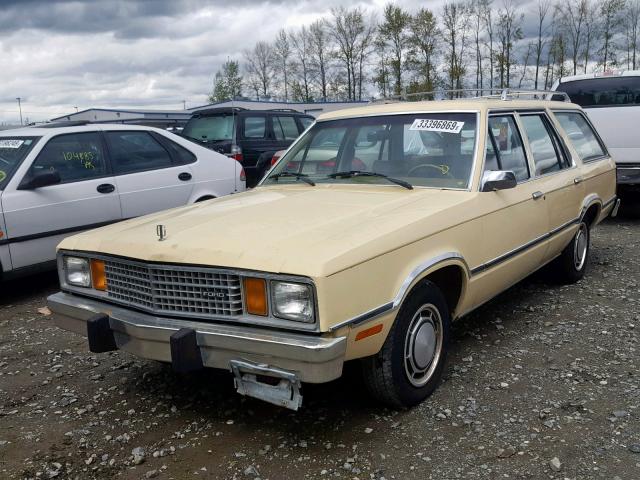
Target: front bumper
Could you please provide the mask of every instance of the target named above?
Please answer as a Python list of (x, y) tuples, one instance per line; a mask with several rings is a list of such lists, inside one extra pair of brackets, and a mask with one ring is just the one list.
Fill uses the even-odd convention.
[(87, 336), (87, 321), (98, 314), (108, 315), (108, 324), (118, 348), (144, 358), (172, 363), (170, 336), (183, 329), (191, 329), (195, 331), (197, 351), (201, 357), (203, 366), (231, 370), (233, 362), (242, 360), (293, 372), (303, 382), (322, 383), (341, 377), (346, 348), (346, 337), (327, 337), (268, 330), (248, 326), (215, 324), (155, 316), (67, 293), (59, 292), (48, 297), (48, 305), (53, 314), (53, 321), (60, 328)]
[(629, 164), (631, 165), (617, 164), (617, 185), (640, 185), (640, 164)]

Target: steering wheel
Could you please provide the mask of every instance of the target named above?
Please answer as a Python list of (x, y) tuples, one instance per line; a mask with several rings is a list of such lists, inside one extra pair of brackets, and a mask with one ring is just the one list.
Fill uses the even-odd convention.
[(435, 169), (444, 176), (446, 176), (449, 178), (454, 178), (450, 173), (450, 166), (442, 164), (440, 165), (424, 163), (413, 167), (408, 171), (407, 176), (410, 176), (416, 171), (423, 168), (428, 168)]

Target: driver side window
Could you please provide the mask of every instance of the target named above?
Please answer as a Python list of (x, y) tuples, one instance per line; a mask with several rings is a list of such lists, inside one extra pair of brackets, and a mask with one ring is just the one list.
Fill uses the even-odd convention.
[(520, 134), (516, 126), (513, 116), (509, 115), (489, 116), (489, 129), (486, 144), (485, 171), (494, 170), (513, 171), (518, 182), (524, 181), (530, 178), (530, 174), (525, 152)]
[(99, 132), (89, 132), (87, 133), (64, 134), (52, 138), (43, 148), (29, 170), (29, 174), (32, 178), (36, 173), (47, 170), (58, 171), (62, 183), (81, 181), (101, 177), (107, 175), (107, 170), (101, 138)]

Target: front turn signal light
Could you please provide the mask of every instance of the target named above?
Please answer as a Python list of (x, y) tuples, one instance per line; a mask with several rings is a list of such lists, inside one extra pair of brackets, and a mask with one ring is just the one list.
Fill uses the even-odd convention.
[(267, 316), (267, 304), (266, 281), (260, 278), (250, 278), (250, 277), (243, 280), (244, 285), (245, 305), (247, 313), (254, 315)]
[(106, 282), (105, 265), (104, 261), (100, 260), (92, 259), (91, 262), (91, 268), (92, 284), (94, 289), (103, 291), (106, 290)]

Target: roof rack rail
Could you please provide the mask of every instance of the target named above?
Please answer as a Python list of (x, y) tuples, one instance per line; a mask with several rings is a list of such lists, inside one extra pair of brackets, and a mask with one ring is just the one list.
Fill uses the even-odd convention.
[(473, 88), (471, 89), (449, 89), (410, 93), (388, 97), (378, 100), (373, 100), (372, 103), (388, 103), (404, 101), (438, 100), (468, 98), (474, 99), (485, 98), (493, 98), (505, 101), (509, 100), (526, 98), (538, 100), (546, 100), (551, 101), (556, 99), (553, 97), (562, 97), (562, 101), (567, 102), (571, 102), (570, 97), (565, 92), (545, 90), (534, 90), (502, 88)]
[(271, 108), (273, 109), (269, 109), (266, 111), (279, 112), (284, 112), (303, 113), (298, 110), (297, 110), (290, 108)]
[(87, 125), (93, 123), (88, 120), (70, 120), (68, 121), (60, 121), (45, 123), (46, 124), (35, 125), (39, 128), (56, 128), (76, 126), (82, 126)]

